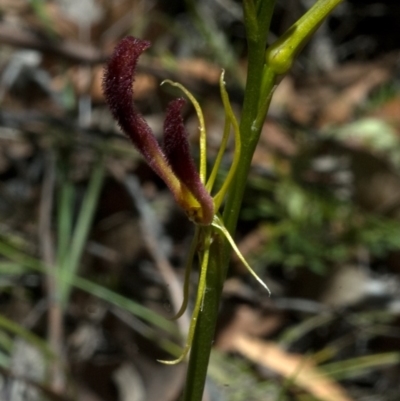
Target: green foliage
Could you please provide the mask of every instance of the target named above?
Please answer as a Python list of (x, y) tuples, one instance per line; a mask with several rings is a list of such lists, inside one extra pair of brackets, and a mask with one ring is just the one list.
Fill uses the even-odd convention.
[(333, 264), (348, 261), (355, 258), (358, 250), (365, 249), (373, 256), (382, 257), (390, 251), (400, 250), (400, 226), (397, 221), (375, 213), (365, 211), (349, 200), (340, 200), (332, 193), (318, 191), (295, 182), (290, 175), (279, 180), (259, 179), (249, 181), (250, 187), (242, 217), (249, 220), (263, 221), (261, 231), (262, 235), (266, 238), (265, 245), (255, 254), (250, 257), (250, 262), (257, 267), (268, 265), (279, 265), (289, 269), (302, 267), (306, 267), (317, 273), (323, 273)]
[[(275, 182), (267, 193), (252, 197), (256, 202), (245, 208), (243, 216), (247, 218), (266, 221), (263, 225), (263, 231), (267, 239), (266, 244), (254, 258), (259, 265), (263, 263), (281, 265), (286, 268), (307, 267), (316, 272), (323, 273), (328, 262), (343, 260), (347, 254), (346, 246), (337, 239), (344, 234), (342, 227), (347, 222), (351, 214), (350, 205), (326, 197), (302, 187), (289, 178), (280, 181)], [(267, 203), (264, 199), (266, 195), (271, 198)], [(270, 181), (267, 186), (272, 186)]]
[[(102, 286), (92, 281), (87, 280), (77, 275), (69, 276), (70, 281), (67, 286), (77, 288), (99, 298), (108, 303), (116, 306), (144, 320), (153, 325), (162, 329), (171, 334), (176, 334), (176, 329), (175, 325), (158, 314), (134, 301)], [(16, 264), (18, 272), (35, 272), (46, 273), (46, 268), (41, 261), (25, 253), (24, 250), (17, 248), (14, 243), (10, 244), (8, 240), (0, 237), (0, 255)], [(173, 354), (178, 352), (176, 347), (170, 346)], [(58, 273), (54, 271), (54, 276)]]
[[(235, 119), (232, 111), (227, 112), (228, 118), (242, 144), (242, 151), (234, 170), (234, 177), (229, 175), (221, 196), (216, 198), (217, 207), (226, 199), (226, 205), (223, 216), (216, 216), (218, 225), (212, 225), (225, 235), (206, 231), (203, 240), (204, 250), (203, 265), (209, 267), (200, 286), (200, 298), (196, 307), (199, 313), (194, 332), (184, 399), (192, 401), (200, 401), (202, 398), (223, 283), (228, 268), (231, 246), (226, 239), (235, 230), (253, 154), (257, 144), (273, 92), (278, 81), (277, 76), (287, 72), (294, 58), (330, 11), (343, 0), (319, 0), (304, 17), (266, 52), (270, 23), (272, 17), (275, 1), (245, 0), (243, 9), (248, 48), (248, 70), (240, 124), (234, 124)], [(171, 325), (156, 316), (145, 308), (103, 287), (82, 278), (78, 275), (104, 178), (104, 160), (100, 159), (95, 166), (80, 208), (76, 210), (76, 193), (73, 182), (69, 180), (68, 165), (64, 166), (66, 171), (56, 171), (59, 194), (57, 213), (57, 237), (54, 260), (48, 260), (44, 263), (30, 256), (32, 252), (10, 244), (9, 238), (0, 241), (0, 255), (16, 264), (19, 270), (32, 270), (45, 274), (54, 279), (55, 292), (48, 294), (63, 314), (67, 311), (72, 288), (76, 287), (146, 320), (151, 323), (173, 331)], [(291, 267), (308, 264), (315, 270), (321, 271), (326, 260), (343, 258), (347, 250), (332, 245), (348, 232), (342, 228), (352, 210), (339, 201), (324, 197), (305, 189), (288, 177), (277, 184), (273, 184), (270, 202), (259, 208), (268, 220), (265, 229), (272, 234), (272, 246), (269, 250), (269, 260), (279, 260)], [(253, 378), (247, 368), (234, 363), (228, 371), (229, 359), (224, 369), (243, 380), (236, 380), (239, 386), (230, 399), (239, 401), (264, 398), (266, 393), (276, 396), (275, 389), (268, 384), (255, 387)], [(22, 338), (38, 347), (44, 354), (53, 355), (46, 342), (38, 338), (22, 327), (5, 318), (0, 318), (0, 333), (8, 333)], [(223, 41), (219, 40), (218, 31), (207, 22), (199, 27), (213, 52), (229, 66), (234, 62)], [(46, 25), (47, 17), (42, 1), (35, 1), (31, 4), (36, 13)], [(180, 351), (171, 341), (159, 341), (159, 345), (174, 355)], [(366, 242), (373, 241), (379, 224), (364, 237)], [(0, 346), (6, 347), (8, 337), (0, 338)], [(0, 364), (7, 364), (7, 356), (0, 355)], [(339, 222), (339, 228), (334, 225), (329, 226), (329, 221)], [(157, 339), (156, 334), (153, 330), (148, 338)], [(55, 352), (62, 351), (63, 343)], [(384, 240), (380, 248), (387, 246)], [(339, 213), (341, 218), (335, 221)]]
[(64, 308), (67, 306), (68, 301), (71, 290), (71, 284), (77, 272), (82, 256), (94, 215), (103, 182), (104, 172), (104, 160), (100, 159), (94, 167), (87, 191), (77, 218), (76, 227), (72, 231), (73, 200), (74, 202), (74, 188), (68, 180), (62, 182), (61, 194), (60, 198), (58, 234), (59, 244), (58, 248), (56, 273), (61, 302)]
[[(273, 45), (273, 63), (268, 57), (271, 51), (265, 52), (265, 47), (268, 40), (269, 29), (275, 3), (274, 1), (246, 0), (243, 2), (244, 22), (247, 36), (248, 54), (248, 60), (247, 79), (241, 117), (239, 125), (242, 144), (242, 149), (240, 161), (236, 171), (236, 176), (228, 193), (224, 212), (222, 218), (224, 224), (230, 233), (234, 233), (241, 207), (253, 155), (260, 137), (262, 127), (277, 80), (277, 73), (288, 72), (281, 70), (277, 71), (274, 67), (276, 63), (280, 64), (280, 58), (284, 56), (284, 61), (293, 58), (305, 44), (309, 37), (321, 23), (330, 11), (343, 0), (321, 0), (315, 3), (306, 16), (299, 20), (300, 25), (296, 25), (283, 35), (285, 43), (280, 43), (278, 38), (279, 49)], [(204, 294), (202, 309), (198, 317), (190, 358), (185, 391), (183, 397), (185, 401), (200, 401), (203, 397), (203, 393), (212, 341), (218, 315), (218, 306), (222, 292), (223, 282), (227, 272), (230, 252), (229, 245), (226, 240), (217, 240), (210, 246), (209, 267), (207, 273), (207, 290)]]
[(356, 240), (367, 249), (368, 249), (373, 256), (378, 257), (386, 256), (389, 251), (395, 251), (400, 249), (400, 225), (398, 221), (373, 215), (367, 215), (364, 225), (359, 228), (355, 234)]
[[(272, 381), (262, 381), (258, 380), (256, 375), (247, 362), (240, 358), (231, 356), (227, 356), (218, 352), (213, 352), (211, 355), (209, 370), (209, 375), (219, 388), (227, 400), (234, 401), (278, 400), (280, 392), (281, 385)], [(287, 398), (282, 395), (279, 401), (283, 401)]]
[(379, 86), (374, 92), (373, 96), (369, 99), (367, 101), (364, 108), (366, 110), (373, 110), (389, 101), (397, 96), (400, 90), (400, 85), (398, 81), (392, 82), (392, 81)]

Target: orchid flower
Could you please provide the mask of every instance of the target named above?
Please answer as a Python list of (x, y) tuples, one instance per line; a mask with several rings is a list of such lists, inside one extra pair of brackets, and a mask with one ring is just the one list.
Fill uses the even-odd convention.
[[(103, 89), (106, 101), (114, 117), (121, 129), (128, 137), (150, 166), (164, 181), (172, 193), (175, 199), (191, 221), (195, 222), (196, 228), (186, 267), (184, 287), (184, 301), (175, 318), (179, 318), (187, 308), (189, 293), (189, 278), (193, 259), (197, 250), (200, 263), (200, 275), (197, 295), (186, 344), (180, 357), (172, 361), (160, 361), (169, 364), (174, 364), (183, 360), (191, 348), (198, 315), (200, 311), (206, 284), (206, 277), (210, 245), (215, 235), (221, 235), (225, 237), (242, 262), (259, 283), (270, 293), (268, 288), (247, 263), (237, 247), (218, 213), (234, 176), (240, 159), (241, 142), (238, 123), (232, 109), (225, 86), (223, 70), (220, 79), (220, 91), (225, 113), (225, 123), (222, 142), (211, 173), (207, 179), (206, 162), (206, 133), (203, 113), (197, 101), (187, 89), (180, 84), (167, 80), (163, 81), (181, 89), (194, 106), (200, 123), (200, 166), (198, 172), (191, 156), (187, 133), (184, 126), (181, 111), (185, 101), (182, 97), (174, 100), (168, 104), (164, 126), (164, 140), (161, 148), (147, 123), (134, 104), (132, 86), (139, 57), (151, 44), (147, 41), (128, 36), (118, 43), (105, 69), (103, 84)], [(213, 197), (211, 194), (231, 130), (233, 129), (235, 140), (235, 152), (231, 167), (225, 180), (218, 192)]]

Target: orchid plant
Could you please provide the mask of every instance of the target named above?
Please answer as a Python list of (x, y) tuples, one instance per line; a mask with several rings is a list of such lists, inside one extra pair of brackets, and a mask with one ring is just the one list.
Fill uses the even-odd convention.
[[(218, 213), (235, 173), (240, 159), (241, 149), (241, 142), (238, 122), (233, 112), (225, 86), (223, 70), (220, 79), (220, 91), (225, 113), (225, 125), (221, 145), (211, 173), (208, 178), (206, 168), (207, 157), (206, 146), (206, 131), (203, 114), (200, 106), (191, 93), (180, 84), (167, 80), (163, 82), (179, 87), (191, 101), (196, 111), (200, 126), (200, 164), (198, 172), (189, 149), (188, 135), (185, 129), (181, 112), (185, 99), (179, 98), (171, 101), (167, 108), (164, 126), (164, 141), (162, 149), (147, 123), (134, 105), (132, 84), (139, 56), (151, 45), (147, 41), (128, 36), (117, 45), (106, 67), (103, 87), (106, 100), (114, 117), (123, 131), (131, 140), (150, 166), (164, 181), (172, 193), (176, 201), (196, 227), (186, 266), (183, 303), (175, 318), (179, 318), (187, 309), (189, 294), (189, 280), (193, 259), (197, 249), (200, 266), (200, 276), (197, 294), (186, 345), (180, 357), (172, 361), (160, 361), (167, 364), (174, 364), (182, 361), (190, 349), (206, 286), (206, 274), (208, 265), (210, 245), (217, 232), (225, 237), (248, 270), (265, 289), (270, 293), (269, 289), (244, 259)], [(235, 150), (232, 165), (222, 186), (213, 197), (211, 194), (232, 127), (235, 138)]]
[[(219, 82), (221, 97), (225, 114), (225, 122), (220, 148), (211, 172), (207, 175), (206, 132), (203, 114), (199, 104), (190, 92), (180, 84), (168, 80), (163, 81), (181, 89), (193, 105), (198, 116), (200, 131), (200, 163), (198, 171), (192, 158), (181, 112), (185, 101), (182, 97), (171, 101), (167, 108), (165, 121), (163, 146), (160, 146), (148, 125), (133, 103), (133, 91), (132, 86), (139, 57), (151, 44), (147, 41), (127, 36), (117, 45), (105, 69), (103, 88), (105, 98), (114, 117), (122, 130), (130, 139), (149, 165), (164, 181), (172, 193), (176, 201), (195, 225), (195, 232), (187, 261), (184, 285), (184, 301), (175, 318), (179, 318), (187, 308), (189, 295), (189, 278), (194, 257), (197, 251), (200, 267), (200, 274), (197, 294), (186, 344), (180, 357), (172, 361), (160, 361), (169, 364), (181, 362), (191, 349), (184, 401), (200, 401), (202, 397), (210, 352), (218, 311), (218, 306), (229, 261), (229, 252), (232, 248), (247, 269), (264, 288), (270, 293), (268, 288), (247, 263), (230, 235), (234, 232), (253, 153), (257, 144), (273, 92), (279, 79), (289, 71), (297, 54), (326, 17), (343, 0), (320, 0), (280, 38), (266, 50), (267, 38), (275, 0), (243, 0), (244, 21), (248, 46), (248, 70), (242, 114), (239, 123), (233, 112), (225, 86), (223, 70)], [(232, 163), (222, 187), (215, 193), (214, 186), (231, 130), (235, 140), (235, 149)], [(223, 214), (219, 211), (225, 201)]]

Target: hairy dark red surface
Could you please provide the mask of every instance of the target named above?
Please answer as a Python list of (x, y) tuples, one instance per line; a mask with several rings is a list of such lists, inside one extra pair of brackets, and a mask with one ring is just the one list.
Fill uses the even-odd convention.
[(201, 182), (200, 177), (190, 152), (190, 148), (188, 140), (188, 135), (185, 129), (181, 113), (181, 109), (185, 103), (185, 99), (179, 98), (170, 102), (167, 109), (164, 124), (164, 151), (167, 159), (176, 175), (188, 188), (203, 206), (203, 211), (206, 215), (204, 217), (211, 222), (213, 215), (213, 200)]
[[(212, 199), (202, 183), (191, 155), (187, 135), (180, 112), (184, 103), (184, 99), (177, 99), (171, 102), (168, 107), (164, 127), (164, 153), (161, 149), (152, 131), (133, 103), (133, 91), (132, 87), (138, 58), (151, 44), (147, 41), (128, 36), (120, 41), (116, 47), (106, 67), (103, 80), (103, 91), (108, 105), (114, 117), (123, 131), (130, 139), (156, 173), (164, 180), (171, 190), (179, 203), (184, 207), (186, 206), (185, 200), (181, 199), (179, 186), (183, 184), (192, 194), (200, 204), (203, 212), (202, 220), (203, 224), (211, 224), (214, 208)], [(172, 179), (174, 175), (180, 182), (175, 185)]]
[(123, 131), (131, 140), (136, 147), (141, 152), (152, 167), (154, 162), (153, 159), (155, 153), (162, 153), (157, 141), (154, 136), (152, 131), (133, 103), (133, 91), (132, 86), (139, 56), (150, 46), (150, 42), (129, 36), (121, 40), (116, 47), (106, 67), (103, 82), (103, 90), (108, 105), (114, 117)]

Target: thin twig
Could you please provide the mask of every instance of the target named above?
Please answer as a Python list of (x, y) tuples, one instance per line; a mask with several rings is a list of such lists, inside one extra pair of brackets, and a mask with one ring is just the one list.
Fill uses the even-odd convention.
[(51, 388), (56, 392), (61, 394), (65, 387), (65, 382), (61, 367), (63, 358), (63, 314), (58, 295), (58, 285), (54, 269), (56, 269), (55, 262), (54, 246), (51, 228), (51, 219), (53, 207), (53, 198), (55, 182), (55, 165), (54, 154), (51, 153), (47, 160), (41, 195), (41, 199), (39, 215), (39, 238), (42, 257), (47, 270), (46, 281), (48, 304), (48, 337), (51, 348), (59, 359), (55, 360), (52, 369), (52, 377)]
[[(173, 269), (160, 245), (162, 234), (162, 228), (150, 206), (148, 204), (143, 194), (137, 179), (133, 176), (129, 176), (125, 178), (124, 183), (129, 193), (134, 201), (140, 217), (140, 223), (144, 241), (147, 249), (152, 256), (155, 263), (161, 275), (166, 283), (168, 283), (168, 289), (172, 305), (175, 312), (179, 311), (182, 300), (182, 284)], [(182, 333), (186, 333), (188, 331), (190, 319), (187, 312), (178, 321), (179, 328)]]
[(0, 23), (0, 43), (17, 47), (33, 49), (46, 53), (55, 54), (53, 55), (68, 59), (74, 62), (83, 62), (91, 64), (96, 64), (104, 62), (107, 58), (105, 54), (95, 47), (75, 41), (63, 39), (55, 41), (53, 40), (40, 38), (27, 30), (19, 29), (12, 26), (6, 23)]

